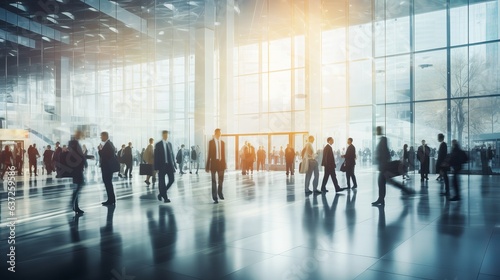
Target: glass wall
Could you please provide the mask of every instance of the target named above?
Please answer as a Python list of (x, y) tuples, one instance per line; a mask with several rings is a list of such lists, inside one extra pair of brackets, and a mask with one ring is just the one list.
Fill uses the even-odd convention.
[[(484, 166), (488, 145), (495, 152), (500, 149), (499, 104), (499, 1), (429, 0), (365, 0), (213, 1), (167, 1), (163, 3), (124, 1), (93, 0), (89, 1), (56, 1), (56, 9), (50, 13), (37, 4), (0, 4), (0, 76), (0, 117), (2, 128), (27, 129), (33, 142), (44, 143), (67, 141), (75, 127), (85, 129), (90, 147), (97, 145), (99, 131), (108, 129), (117, 145), (131, 141), (139, 151), (150, 137), (158, 138), (161, 130), (169, 129), (175, 146), (195, 144), (210, 137), (214, 127), (223, 127), (223, 133), (240, 134), (306, 132), (316, 136), (319, 149), (330, 135), (336, 139), (335, 149), (342, 150), (348, 137), (352, 137), (359, 152), (372, 153), (376, 143), (374, 126), (384, 125), (396, 158), (404, 143), (416, 148), (424, 138), (432, 148), (437, 148), (436, 134), (445, 133), (447, 142), (456, 139), (471, 152), (470, 170), (480, 173), (489, 172)], [(498, 156), (485, 163), (494, 171), (499, 172), (500, 160)], [(288, 143), (272, 143), (280, 147)], [(266, 140), (256, 146), (267, 145)]]
[[(107, 130), (117, 146), (131, 141), (139, 153), (147, 144), (150, 137), (159, 139), (161, 130), (169, 129), (174, 146), (194, 145), (193, 122), (194, 118), (195, 44), (195, 27), (205, 7), (190, 5), (156, 5), (152, 3), (124, 3), (105, 0), (87, 1), (52, 1), (48, 8), (41, 2), (10, 5), (2, 2), (0, 9), (0, 46), (2, 53), (0, 74), (2, 78), (0, 116), (5, 124), (3, 128), (16, 129), (25, 129), (31, 132), (29, 140), (40, 147), (59, 141), (66, 143), (75, 129), (79, 128), (85, 131), (87, 148), (95, 147), (99, 142), (99, 131)], [(19, 44), (23, 39), (34, 44)]]

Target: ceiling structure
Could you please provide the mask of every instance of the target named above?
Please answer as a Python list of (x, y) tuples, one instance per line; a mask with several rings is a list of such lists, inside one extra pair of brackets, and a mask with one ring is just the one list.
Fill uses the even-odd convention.
[[(0, 60), (15, 60), (17, 64), (32, 64), (53, 60), (62, 55), (74, 58), (74, 63), (84, 65), (92, 59), (100, 67), (109, 68), (109, 63), (118, 64), (122, 63), (151, 61), (172, 55), (178, 52), (184, 54), (187, 48), (192, 48), (195, 43), (195, 31), (204, 17), (205, 7), (205, 0), (43, 0), (39, 1), (25, 0), (2, 0), (0, 4)], [(235, 0), (235, 18), (234, 27), (236, 44), (241, 44), (305, 33), (307, 23), (307, 0)], [(322, 28), (327, 29), (370, 22), (372, 18), (372, 4), (385, 5), (386, 17), (408, 16), (409, 0), (389, 0), (385, 1), (361, 0), (322, 0), (322, 11), (321, 20)], [(445, 8), (445, 0), (420, 0), (415, 2), (415, 12), (425, 12)], [(223, 1), (214, 0), (217, 16), (214, 25), (216, 33), (220, 25)], [(454, 5), (468, 4), (467, 2), (481, 2), (485, 0), (455, 0)]]

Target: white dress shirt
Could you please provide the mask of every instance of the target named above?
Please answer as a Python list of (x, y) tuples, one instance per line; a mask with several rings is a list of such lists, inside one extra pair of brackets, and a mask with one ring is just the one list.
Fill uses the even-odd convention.
[(216, 158), (217, 160), (221, 160), (220, 147), (220, 138), (219, 140), (217, 139), (213, 139), (215, 140), (216, 148)]
[(168, 158), (168, 154), (167, 149), (168, 145), (168, 141), (163, 140), (162, 142), (163, 142), (165, 154), (165, 162), (168, 163), (169, 163)]

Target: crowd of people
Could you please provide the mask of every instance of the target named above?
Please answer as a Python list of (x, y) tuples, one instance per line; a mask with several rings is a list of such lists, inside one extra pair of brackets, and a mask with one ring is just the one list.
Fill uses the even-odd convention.
[[(352, 189), (357, 189), (356, 177), (354, 171), (356, 163), (356, 150), (352, 138), (348, 138), (346, 151), (341, 157), (345, 159), (340, 169), (341, 171), (346, 173), (346, 177), (347, 187), (344, 188), (339, 185), (336, 175), (336, 161), (332, 146), (335, 140), (331, 137), (326, 138), (327, 143), (321, 153), (321, 150), (315, 151), (313, 144), (315, 140), (313, 136), (309, 136), (308, 140), (301, 153), (302, 161), (299, 168), (301, 173), (305, 173), (305, 194), (324, 194), (329, 191), (325, 188), (327, 183), (331, 177), (336, 193), (351, 188), (351, 179), (353, 184)], [(397, 181), (395, 178), (399, 176), (403, 176), (403, 181), (410, 178), (407, 173), (411, 155), (407, 143), (403, 147), (403, 151), (400, 159), (394, 161), (389, 147), (387, 138), (384, 136), (382, 127), (377, 127), (376, 131), (379, 138), (379, 142), (376, 149), (375, 160), (378, 166), (379, 173), (378, 178), (379, 195), (377, 200), (371, 204), (377, 206), (385, 205), (386, 184), (389, 183), (400, 189), (404, 194), (409, 195), (415, 193), (412, 189), (405, 187), (404, 183)], [(467, 153), (461, 149), (457, 140), (452, 140), (451, 152), (448, 152), (447, 144), (444, 142), (445, 136), (442, 134), (438, 134), (437, 138), (440, 144), (437, 154), (436, 170), (443, 182), (444, 190), (441, 195), (450, 199), (450, 201), (456, 201), (460, 200), (460, 190), (458, 176), (463, 166), (468, 160)], [(416, 155), (420, 165), (419, 173), (420, 173), (421, 182), (427, 182), (430, 166), (431, 149), (426, 145), (426, 141), (422, 140), (422, 145), (418, 147)], [(321, 164), (324, 168), (324, 175), (320, 190), (318, 190), (319, 178), (319, 158), (321, 158)], [(453, 169), (453, 182), (454, 196), (451, 195), (448, 177), (448, 172)], [(312, 184), (314, 190), (310, 190), (311, 179), (313, 179)]]
[[(24, 154), (27, 153), (30, 176), (37, 176), (38, 167), (37, 163), (40, 157), (48, 176), (55, 173), (57, 178), (71, 177), (75, 186), (71, 201), (72, 209), (78, 214), (85, 212), (79, 208), (78, 199), (79, 193), (84, 183), (83, 171), (88, 165), (87, 160), (95, 159), (100, 167), (107, 196), (107, 200), (102, 203), (104, 206), (115, 205), (116, 199), (113, 188), (112, 179), (115, 172), (122, 178), (131, 179), (134, 165), (134, 149), (131, 142), (116, 149), (106, 132), (101, 132), (101, 142), (95, 152), (89, 152), (84, 144), (80, 145), (82, 133), (77, 131), (67, 145), (61, 146), (59, 142), (55, 143), (54, 151), (48, 144), (41, 155), (35, 144), (30, 145), (26, 151), (19, 145), (13, 149), (7, 145), (2, 152), (0, 161), (3, 166), (2, 179), (9, 166), (16, 165), (18, 171), (18, 175), (22, 175)], [(374, 155), (379, 171), (378, 179), (379, 197), (372, 205), (385, 205), (386, 184), (390, 183), (406, 194), (412, 194), (413, 190), (405, 187), (404, 181), (409, 179), (408, 170), (415, 167), (415, 160), (419, 161), (419, 170), (421, 183), (429, 180), (430, 166), (433, 153), (437, 156), (435, 168), (439, 175), (437, 179), (443, 182), (444, 189), (441, 195), (448, 197), (452, 201), (460, 200), (460, 191), (458, 177), (464, 163), (470, 160), (467, 153), (462, 150), (457, 140), (452, 140), (450, 153), (443, 134), (438, 134), (437, 139), (440, 144), (437, 149), (431, 149), (423, 139), (416, 152), (405, 143), (400, 154), (400, 159), (394, 160), (394, 151), (389, 149), (388, 140), (384, 135), (382, 127), (377, 127), (376, 131), (379, 141)], [(299, 172), (305, 175), (305, 195), (328, 193), (327, 184), (331, 178), (336, 192), (358, 188), (355, 172), (357, 153), (351, 137), (346, 140), (347, 147), (340, 152), (333, 149), (334, 139), (329, 136), (323, 149), (315, 150), (313, 144), (315, 140), (314, 136), (309, 136), (307, 142), (299, 154), (289, 143), (286, 148), (280, 147), (279, 151), (274, 147), (269, 156), (269, 164), (285, 165), (286, 176), (295, 176), (295, 162), (300, 158)], [(193, 146), (189, 150), (182, 144), (177, 150), (175, 157), (172, 143), (168, 141), (169, 132), (164, 130), (160, 139), (155, 145), (153, 137), (149, 139), (149, 143), (140, 154), (140, 175), (146, 175), (145, 185), (155, 184), (158, 177), (158, 200), (166, 203), (170, 202), (167, 192), (176, 179), (174, 175), (178, 169), (180, 174), (198, 172), (200, 167), (201, 151), (199, 146)], [(223, 190), (224, 172), (227, 168), (224, 142), (220, 138), (221, 134), (220, 129), (216, 129), (213, 138), (208, 144), (208, 151), (205, 166), (205, 171), (211, 173), (213, 203), (224, 199)], [(266, 151), (262, 145), (257, 149), (246, 141), (239, 152), (242, 175), (253, 174), (255, 162), (257, 171), (265, 169)], [(341, 188), (336, 175), (337, 166), (345, 174), (347, 186)], [(451, 196), (448, 174), (453, 171), (453, 196)], [(480, 158), (492, 159), (491, 145)], [(319, 171), (320, 163), (324, 170), (323, 180), (319, 189)], [(363, 157), (372, 153), (365, 149), (359, 155)], [(403, 183), (394, 179), (402, 175)], [(309, 189), (312, 180), (313, 190)]]

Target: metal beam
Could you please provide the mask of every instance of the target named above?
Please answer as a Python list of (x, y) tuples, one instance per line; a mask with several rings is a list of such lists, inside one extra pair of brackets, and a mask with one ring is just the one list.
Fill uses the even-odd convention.
[(35, 48), (36, 44), (36, 41), (32, 39), (17, 35), (11, 33), (7, 31), (0, 29), (0, 39), (1, 39), (20, 45), (30, 48)]
[(149, 36), (148, 31), (148, 25), (146, 20), (130, 12), (116, 4), (111, 3), (107, 0), (79, 0), (83, 3), (123, 23), (127, 26), (133, 29)]
[(32, 32), (48, 38), (54, 40), (67, 44), (69, 44), (69, 37), (67, 34), (54, 29), (27, 18), (25, 18), (7, 10), (0, 8), (0, 20), (21, 28)]

